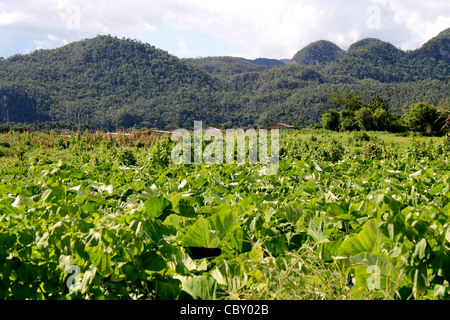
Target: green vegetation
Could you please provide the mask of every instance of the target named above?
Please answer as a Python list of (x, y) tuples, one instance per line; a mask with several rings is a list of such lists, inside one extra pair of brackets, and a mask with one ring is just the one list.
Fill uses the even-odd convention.
[(333, 94), (327, 102), (336, 108), (341, 109), (340, 113), (334, 109), (328, 109), (323, 112), (321, 122), (324, 129), (336, 131), (352, 131), (356, 130), (402, 132), (412, 131), (424, 133), (443, 132), (447, 126), (448, 118), (447, 111), (449, 105), (441, 105), (437, 107), (428, 103), (422, 102), (413, 104), (404, 109), (403, 114), (391, 114), (386, 104), (381, 97), (377, 96), (372, 102), (368, 103), (363, 102), (363, 96), (359, 94), (353, 94), (345, 92), (340, 94)]
[(72, 43), (55, 50), (41, 50), (25, 55), (16, 55), (6, 59), (0, 59), (0, 121), (5, 125), (18, 123), (31, 125), (37, 129), (65, 128), (74, 130), (131, 128), (163, 128), (167, 126), (191, 128), (194, 120), (202, 120), (206, 123), (217, 123), (227, 127), (263, 126), (276, 122), (297, 123), (301, 126), (320, 122), (323, 111), (332, 108), (327, 99), (334, 94), (350, 93), (364, 95), (366, 104), (380, 96), (391, 114), (397, 114), (418, 101), (437, 106), (440, 100), (447, 104), (450, 95), (448, 46), (450, 33), (446, 30), (417, 50), (404, 52), (385, 42), (375, 39), (364, 39), (353, 44), (346, 53), (327, 41), (318, 41), (300, 51), (290, 62), (265, 59), (248, 60), (230, 57), (212, 57), (192, 59), (180, 59), (150, 45), (128, 39), (120, 39), (109, 36), (101, 36)]
[(300, 131), (281, 135), (279, 172), (272, 176), (261, 175), (262, 165), (176, 165), (171, 163), (170, 154), (173, 144), (168, 138), (141, 137), (132, 131), (128, 136), (86, 132), (62, 137), (57, 134), (11, 132), (0, 136), (2, 155), (0, 194), (0, 298), (5, 299), (338, 299), (449, 299), (450, 290), (449, 221), (450, 191), (449, 168), (450, 142), (445, 138), (412, 136), (404, 137), (386, 133), (362, 132)]
[(322, 40), (313, 43), (296, 53), (292, 59), (292, 63), (303, 65), (324, 65), (328, 63), (338, 59), (345, 52), (332, 42)]
[[(44, 50), (0, 60), (0, 200), (0, 299), (72, 300), (95, 299), (330, 299), (450, 299), (450, 271), (450, 137), (424, 133), (450, 128), (448, 53), (449, 33), (448, 29), (417, 50), (407, 53), (377, 39), (358, 40), (346, 53), (327, 42), (318, 42), (299, 52), (292, 64), (266, 59), (247, 60), (227, 57), (188, 59), (181, 60), (145, 43), (106, 36), (76, 42), (55, 50)], [(191, 128), (195, 120), (224, 127), (255, 127), (275, 122), (295, 123), (310, 128), (281, 134), (278, 173), (264, 176), (265, 164), (174, 164), (171, 155), (175, 144), (170, 138), (140, 135), (138, 128)], [(107, 129), (120, 129), (117, 134), (110, 134)], [(313, 129), (320, 120), (324, 129)]]

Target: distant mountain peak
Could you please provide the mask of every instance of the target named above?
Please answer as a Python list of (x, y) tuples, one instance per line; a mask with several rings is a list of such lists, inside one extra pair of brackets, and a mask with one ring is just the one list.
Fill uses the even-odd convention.
[(381, 48), (388, 48), (392, 50), (398, 51), (402, 51), (401, 50), (395, 47), (395, 46), (388, 42), (383, 41), (377, 38), (364, 38), (354, 43), (349, 47), (348, 52), (365, 49), (370, 50), (377, 50)]
[(292, 63), (296, 64), (305, 65), (324, 65), (337, 59), (345, 52), (332, 42), (325, 40), (320, 40), (310, 44), (295, 54), (292, 59)]
[(436, 60), (441, 61), (448, 63), (450, 62), (450, 28), (449, 28), (439, 33), (436, 37), (435, 37), (430, 40), (426, 43), (420, 48), (412, 52), (412, 56), (416, 58), (422, 59), (433, 58)]

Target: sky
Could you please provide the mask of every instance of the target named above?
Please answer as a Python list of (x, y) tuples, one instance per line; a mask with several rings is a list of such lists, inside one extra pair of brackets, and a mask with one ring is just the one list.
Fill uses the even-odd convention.
[(414, 50), (450, 26), (450, 0), (278, 0), (274, 1), (264, 0), (98, 0), (12, 0), (0, 1), (0, 57), (6, 58), (17, 53), (24, 54), (40, 49), (51, 49), (63, 46), (71, 42), (106, 34), (139, 40), (148, 43), (179, 57), (234, 56), (254, 59), (263, 57), (277, 59), (292, 58), (295, 53), (307, 45), (318, 40), (330, 40), (345, 50), (353, 43), (364, 38), (373, 37), (389, 42), (404, 50)]

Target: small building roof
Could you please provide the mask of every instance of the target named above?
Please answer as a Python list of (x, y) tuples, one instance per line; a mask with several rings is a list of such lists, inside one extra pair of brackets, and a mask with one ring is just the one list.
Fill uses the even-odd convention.
[(287, 123), (276, 123), (260, 128), (263, 129), (299, 129), (295, 126), (286, 124)]

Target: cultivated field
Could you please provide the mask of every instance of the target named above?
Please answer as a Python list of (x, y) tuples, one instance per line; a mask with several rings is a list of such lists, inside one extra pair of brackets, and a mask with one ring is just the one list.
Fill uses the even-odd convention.
[(450, 197), (450, 140), (438, 137), (402, 136), (377, 132), (337, 133), (307, 130), (281, 134), (279, 171), (276, 175), (262, 175), (262, 165), (210, 164), (174, 165), (171, 160), (172, 143), (169, 138), (141, 137), (134, 131), (129, 136), (100, 133), (68, 133), (65, 137), (55, 133), (12, 133), (0, 135), (0, 299), (340, 299), (447, 299), (450, 295), (450, 233), (449, 229)]

